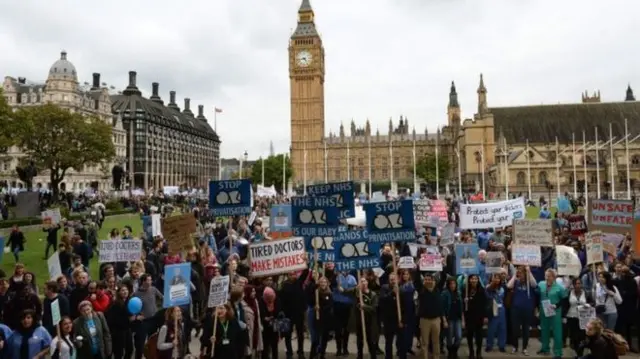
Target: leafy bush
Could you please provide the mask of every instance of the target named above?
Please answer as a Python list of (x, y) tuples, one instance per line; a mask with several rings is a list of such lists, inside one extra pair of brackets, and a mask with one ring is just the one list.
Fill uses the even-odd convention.
[[(39, 217), (28, 217), (30, 218), (13, 219), (0, 221), (0, 229), (9, 228), (16, 224), (20, 227), (26, 226), (37, 225), (41, 225), (43, 220)], [(118, 215), (134, 213), (136, 212), (132, 209), (128, 208), (129, 209), (123, 209), (111, 211), (107, 210), (106, 215), (107, 217), (115, 215)], [(86, 213), (75, 213), (66, 216), (62, 215), (62, 208), (61, 210), (61, 215), (69, 220), (79, 220), (86, 216)]]
[(115, 211), (124, 209), (123, 208), (123, 203), (118, 200), (113, 199), (115, 200), (110, 200), (105, 203), (105, 206), (106, 210)]

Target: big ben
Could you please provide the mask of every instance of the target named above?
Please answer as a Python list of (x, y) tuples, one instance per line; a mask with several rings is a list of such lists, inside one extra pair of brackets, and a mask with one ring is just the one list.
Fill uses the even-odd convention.
[(324, 113), (324, 79), (325, 73), (323, 44), (314, 22), (314, 13), (309, 0), (302, 0), (298, 13), (298, 19), (297, 26), (289, 41), (289, 71), (291, 95), (291, 158), (294, 176), (293, 180), (295, 185), (302, 185), (306, 177), (308, 185), (323, 178), (323, 143), (325, 130)]

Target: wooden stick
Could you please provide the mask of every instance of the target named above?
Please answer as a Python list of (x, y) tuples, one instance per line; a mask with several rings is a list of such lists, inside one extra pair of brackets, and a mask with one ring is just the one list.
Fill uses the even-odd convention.
[(465, 311), (468, 311), (469, 290), (469, 278), (468, 274), (465, 274), (465, 283), (466, 281), (465, 288), (465, 299), (466, 297), (465, 304)]
[[(181, 341), (179, 336), (183, 334), (178, 331), (178, 319), (176, 315), (175, 314), (175, 309), (174, 311), (174, 330), (175, 336), (178, 340), (178, 345), (179, 345)], [(180, 352), (178, 349), (178, 354)], [(177, 349), (179, 348), (175, 348)]]
[(211, 338), (212, 346), (212, 358), (214, 352), (216, 341), (217, 329), (218, 319), (217, 308), (215, 308), (214, 311), (214, 317), (213, 330), (213, 334)]
[(320, 276), (320, 271), (318, 267), (318, 253), (317, 249), (314, 244), (314, 271), (316, 272), (315, 281), (314, 281), (316, 286), (315, 291), (315, 310), (316, 320), (320, 320), (319, 301), (319, 296), (318, 283)]
[(367, 339), (365, 315), (364, 313), (363, 306), (364, 305), (362, 288), (360, 288), (361, 272), (360, 270), (357, 271), (358, 283), (359, 300), (360, 306), (360, 316), (362, 328), (362, 332), (363, 346), (367, 345), (367, 351), (368, 349), (368, 343)]
[(395, 275), (396, 279), (397, 292), (396, 295), (396, 303), (399, 325), (401, 328), (402, 326), (402, 317), (401, 313), (400, 294), (399, 284), (398, 271), (396, 260), (395, 245), (392, 241), (391, 245), (392, 259), (393, 271)]

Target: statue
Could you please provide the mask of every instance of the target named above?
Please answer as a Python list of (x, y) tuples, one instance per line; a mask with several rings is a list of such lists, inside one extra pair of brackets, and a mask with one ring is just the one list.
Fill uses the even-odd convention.
[(121, 189), (123, 174), (124, 176), (124, 171), (123, 167), (119, 165), (115, 165), (112, 169), (112, 177), (114, 189), (118, 191)]
[(24, 168), (20, 167), (16, 167), (16, 171), (20, 180), (24, 183), (27, 191), (31, 191), (33, 186), (33, 179), (38, 173), (33, 161), (30, 161), (28, 166)]

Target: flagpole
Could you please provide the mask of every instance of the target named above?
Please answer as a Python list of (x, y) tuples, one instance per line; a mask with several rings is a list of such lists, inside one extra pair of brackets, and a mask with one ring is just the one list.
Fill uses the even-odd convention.
[(527, 138), (526, 143), (526, 149), (527, 169), (527, 176), (528, 194), (528, 198), (531, 202), (532, 198), (531, 181), (530, 153), (529, 142)]
[(347, 181), (349, 181), (351, 180), (350, 171), (350, 156), (349, 139), (347, 139), (347, 154), (346, 158), (347, 164)]
[(412, 151), (413, 167), (413, 175), (414, 193), (418, 193), (419, 191), (417, 180), (417, 172), (416, 145), (415, 132), (414, 130), (413, 147)]
[(586, 134), (584, 130), (583, 133), (583, 143), (584, 151), (583, 160), (584, 182), (584, 188), (585, 204), (585, 208), (588, 208), (588, 194), (589, 196), (588, 187), (588, 181), (587, 160), (587, 151)]
[(597, 190), (597, 199), (601, 199), (600, 182), (600, 177), (599, 156), (599, 148), (598, 133), (598, 129), (599, 128), (595, 127), (595, 137), (596, 157), (596, 170)]
[(504, 160), (505, 178), (505, 194), (507, 201), (509, 198), (509, 166), (508, 161), (509, 153), (506, 138), (503, 137), (503, 150), (502, 148)]
[(371, 138), (369, 135), (368, 140), (368, 168), (369, 166), (368, 174), (369, 180), (368, 187), (369, 198), (373, 197), (372, 196), (372, 164), (371, 143)]
[(261, 184), (264, 188), (265, 184), (265, 166), (264, 159), (261, 155), (260, 161), (261, 159)]
[(484, 144), (484, 138), (482, 138), (481, 141), (481, 156), (482, 176), (482, 190), (483, 200), (486, 201), (486, 197), (485, 176), (485, 163)]
[(572, 133), (572, 150), (573, 154), (572, 158), (573, 174), (574, 196), (575, 200), (576, 199), (578, 198), (577, 191), (577, 177), (576, 160), (576, 156), (575, 137), (575, 133)]
[(460, 198), (462, 198), (462, 187), (461, 158), (460, 152), (459, 139), (456, 144), (457, 144), (456, 152), (458, 169), (458, 189)]
[(222, 165), (220, 152), (219, 150), (218, 156), (219, 154), (218, 163), (218, 167), (219, 165), (218, 172), (218, 180), (221, 181), (222, 179)]
[[(440, 135), (440, 131), (439, 126), (438, 126), (436, 134), (435, 145), (435, 161), (436, 189), (436, 199), (439, 199), (439, 160), (438, 143), (438, 139)], [(483, 176), (483, 182), (484, 180), (484, 174)]]
[(625, 149), (626, 165), (627, 199), (631, 201), (631, 187), (630, 168), (629, 147), (629, 143), (628, 136), (629, 138), (628, 129), (628, 122), (626, 118), (625, 119), (624, 123), (625, 125)]
[(611, 193), (611, 199), (615, 199), (616, 198), (615, 189), (615, 176), (614, 169), (615, 171), (614, 159), (613, 138), (612, 123), (609, 123), (609, 127), (610, 149), (610, 171)]
[[(556, 135), (555, 139), (556, 145), (556, 177), (557, 193), (557, 197), (559, 198), (561, 194), (560, 181), (560, 160), (559, 155), (560, 157), (559, 146), (558, 138)], [(548, 200), (551, 201), (551, 199)]]
[(392, 152), (393, 144), (392, 146), (393, 140), (391, 136), (392, 136), (390, 133), (389, 150), (389, 156), (390, 176), (390, 191), (393, 187), (393, 182), (394, 178), (393, 169), (393, 156)]
[(303, 184), (304, 188), (303, 192), (306, 197), (307, 179), (307, 155), (306, 142), (304, 142), (303, 145), (304, 156), (303, 157)]
[(328, 153), (326, 141), (324, 143), (324, 171), (325, 183), (328, 183)]
[(283, 157), (282, 166), (283, 166), (282, 173), (282, 191), (284, 197), (286, 194), (286, 153), (283, 153)]

